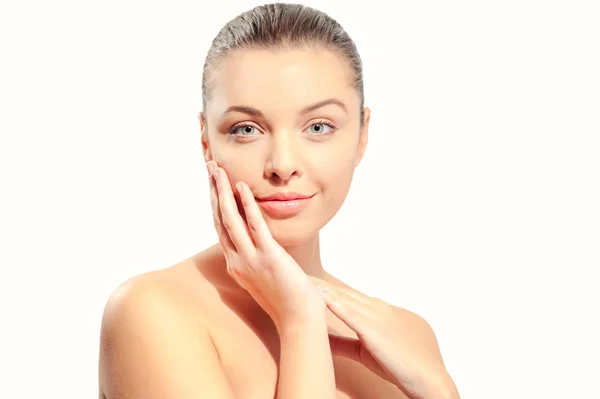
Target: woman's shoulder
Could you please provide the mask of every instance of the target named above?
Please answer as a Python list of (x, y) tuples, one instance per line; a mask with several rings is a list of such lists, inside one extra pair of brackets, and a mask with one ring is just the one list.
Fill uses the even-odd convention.
[(218, 283), (216, 275), (213, 271), (216, 267), (209, 255), (212, 247), (200, 253), (170, 266), (161, 269), (150, 271), (133, 276), (121, 282), (110, 295), (105, 306), (103, 318), (130, 311), (142, 311), (146, 309), (153, 312), (157, 309), (167, 308), (178, 313), (190, 311), (197, 315), (201, 312), (201, 308), (209, 302), (212, 297), (210, 294)]
[[(208, 311), (212, 306), (211, 283), (197, 267), (209, 267), (202, 262), (198, 263), (198, 258), (192, 257), (174, 265), (161, 269), (148, 272), (131, 277), (119, 284), (107, 300), (102, 317), (100, 339), (99, 369), (100, 389), (109, 397), (120, 397), (117, 393), (132, 390), (139, 392), (149, 388), (143, 386), (144, 375), (155, 373), (162, 376), (166, 373), (173, 373), (172, 380), (177, 381), (176, 372), (183, 375), (190, 370), (199, 370), (209, 364), (207, 359), (217, 358), (209, 332), (210, 315)], [(160, 366), (173, 362), (179, 365), (168, 370)], [(167, 377), (160, 384), (170, 384)], [(179, 387), (170, 386), (174, 393)], [(197, 354), (202, 354), (201, 361), (197, 359)]]

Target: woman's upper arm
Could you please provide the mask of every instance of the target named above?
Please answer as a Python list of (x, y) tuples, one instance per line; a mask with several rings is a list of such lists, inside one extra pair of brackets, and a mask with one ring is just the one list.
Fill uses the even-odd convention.
[(113, 293), (106, 306), (102, 322), (100, 351), (101, 383), (106, 399), (146, 399), (150, 398), (173, 399), (201, 398), (230, 399), (235, 398), (221, 367), (217, 353), (207, 330), (197, 323), (198, 317), (189, 317), (190, 310), (178, 303), (176, 299), (165, 294), (164, 290), (152, 282), (129, 282)]

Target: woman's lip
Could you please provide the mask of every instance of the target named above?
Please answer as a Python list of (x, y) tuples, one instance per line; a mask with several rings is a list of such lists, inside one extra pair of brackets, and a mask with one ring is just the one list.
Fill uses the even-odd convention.
[(276, 218), (283, 218), (292, 216), (298, 213), (308, 204), (312, 197), (302, 198), (287, 200), (257, 200), (258, 205), (270, 216)]
[(266, 197), (256, 198), (257, 201), (287, 201), (305, 199), (311, 198), (315, 194), (311, 195), (306, 195), (293, 192), (286, 193), (277, 193)]

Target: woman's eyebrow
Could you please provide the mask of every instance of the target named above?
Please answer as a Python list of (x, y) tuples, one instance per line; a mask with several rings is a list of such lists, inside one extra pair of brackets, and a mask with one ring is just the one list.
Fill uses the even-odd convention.
[(300, 115), (302, 115), (310, 112), (314, 110), (330, 104), (334, 104), (340, 106), (347, 114), (348, 110), (345, 104), (341, 101), (335, 98), (330, 98), (325, 100), (324, 100), (306, 107), (300, 112)]
[[(337, 105), (343, 109), (347, 113), (348, 111), (347, 106), (341, 101), (335, 98), (330, 98), (305, 107), (300, 111), (300, 115), (303, 115), (312, 111), (319, 108), (332, 104)], [(259, 117), (264, 118), (264, 114), (259, 110), (255, 108), (247, 106), (229, 106), (223, 114), (221, 120), (225, 117), (227, 113), (235, 111)]]

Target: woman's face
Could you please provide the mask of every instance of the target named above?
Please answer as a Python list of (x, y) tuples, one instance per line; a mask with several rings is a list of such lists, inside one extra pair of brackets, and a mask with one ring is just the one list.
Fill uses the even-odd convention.
[[(339, 210), (349, 190), (354, 170), (360, 161), (366, 147), (370, 110), (365, 107), (365, 125), (360, 127), (360, 97), (353, 87), (352, 70), (343, 58), (328, 51), (294, 50), (275, 52), (264, 50), (244, 50), (230, 53), (213, 72), (210, 99), (206, 105), (205, 115), (200, 115), (203, 148), (206, 161), (213, 159), (227, 171), (233, 188), (238, 181), (246, 181), (256, 198), (274, 238), (283, 246), (298, 245), (312, 238)], [(302, 196), (311, 198), (285, 201), (269, 201), (261, 199), (275, 194), (286, 194), (290, 197)]]

